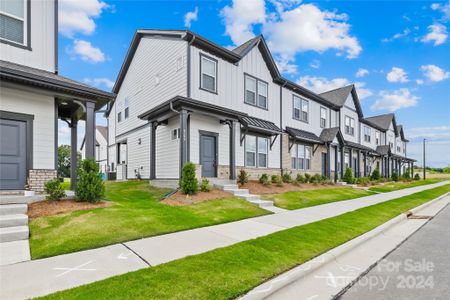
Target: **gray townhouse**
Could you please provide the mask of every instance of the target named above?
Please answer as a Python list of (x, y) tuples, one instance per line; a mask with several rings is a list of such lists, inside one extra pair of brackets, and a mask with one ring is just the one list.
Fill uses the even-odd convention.
[(282, 77), (262, 36), (255, 37), (231, 51), (191, 31), (179, 30), (139, 30), (135, 33), (112, 92), (118, 95), (110, 104), (106, 114), (108, 121), (108, 168), (118, 179), (147, 178), (155, 182), (171, 180), (175, 183), (179, 180), (182, 166), (189, 160), (197, 166), (197, 177), (235, 179), (238, 171), (244, 168), (254, 180), (262, 174), (280, 174), (281, 170), (295, 174), (302, 173), (321, 174), (337, 181), (342, 177), (346, 167), (351, 167), (357, 177), (369, 175), (377, 165), (386, 177), (394, 171), (401, 173), (412, 166), (412, 160), (406, 157), (406, 141), (402, 126), (397, 125), (393, 114), (364, 118), (355, 86), (351, 85), (321, 94), (317, 94)]

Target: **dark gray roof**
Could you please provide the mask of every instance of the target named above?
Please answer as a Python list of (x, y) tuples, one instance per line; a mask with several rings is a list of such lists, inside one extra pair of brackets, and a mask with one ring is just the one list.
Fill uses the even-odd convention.
[(282, 132), (283, 131), (272, 122), (264, 120), (257, 118), (246, 116), (242, 117), (240, 117), (239, 120), (244, 126), (245, 127), (252, 131), (258, 131), (263, 133), (278, 134)]
[(107, 136), (108, 130), (106, 126), (103, 126), (97, 125), (96, 128), (105, 139), (106, 140), (107, 140)]
[(244, 43), (232, 50), (235, 53), (241, 56), (244, 56), (250, 50), (254, 47), (253, 46), (257, 44), (261, 38), (261, 36), (258, 36), (251, 39)]
[(407, 142), (408, 142), (410, 141), (406, 139), (405, 136), (404, 132), (403, 127), (402, 125), (397, 125), (397, 131), (398, 133), (401, 137), (402, 141)]
[(38, 87), (61, 92), (93, 100), (98, 100), (102, 102), (101, 106), (103, 106), (106, 102), (115, 98), (114, 94), (98, 89), (89, 86), (79, 82), (57, 74), (47, 71), (22, 65), (0, 60), (0, 78), (4, 81), (8, 81), (35, 86)]
[(386, 155), (390, 153), (390, 149), (389, 145), (379, 145), (381, 146), (377, 146), (376, 151), (378, 154), (382, 155)]
[(295, 139), (302, 141), (304, 141), (319, 144), (323, 144), (323, 142), (318, 136), (313, 133), (306, 131), (290, 127), (286, 127), (286, 131), (289, 135)]
[(318, 94), (324, 98), (337, 106), (342, 107), (345, 103), (354, 86), (353, 85), (350, 85), (346, 86), (329, 91), (322, 93)]
[(384, 130), (388, 130), (390, 125), (394, 118), (394, 114), (392, 113), (387, 113), (389, 114), (385, 114), (371, 117), (365, 118), (365, 120)]
[(365, 151), (374, 152), (374, 150), (370, 148), (360, 144), (349, 141), (345, 141), (345, 145), (349, 147)]
[(340, 130), (339, 127), (334, 127), (332, 128), (327, 128), (323, 129), (320, 135), (320, 139), (325, 142), (332, 142), (335, 138), (339, 131)]

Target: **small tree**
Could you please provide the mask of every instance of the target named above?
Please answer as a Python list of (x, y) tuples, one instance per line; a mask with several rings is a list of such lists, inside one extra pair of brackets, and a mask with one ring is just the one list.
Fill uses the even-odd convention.
[(306, 181), (305, 182), (305, 177), (301, 174), (297, 174), (296, 178), (296, 182), (302, 184), (300, 183), (305, 183)]
[(241, 184), (241, 186), (248, 182), (249, 178), (249, 176), (247, 172), (243, 169), (241, 169), (238, 175), (237, 181), (240, 186)]
[(399, 177), (398, 173), (394, 171), (391, 176), (391, 180), (396, 182), (399, 181)]
[(268, 174), (265, 173), (263, 174), (259, 177), (259, 181), (262, 185), (266, 186), (270, 185), (269, 177)]
[(410, 168), (407, 168), (403, 175), (402, 174), (403, 179), (408, 180), (412, 179), (411, 178), (411, 175)]
[(417, 172), (414, 176), (414, 180), (420, 180), (421, 179), (419, 174)]
[(75, 196), (78, 201), (98, 202), (104, 195), (105, 188), (104, 183), (99, 172), (99, 167), (93, 158), (89, 158), (81, 161), (80, 166), (77, 171), (77, 180), (75, 188)]
[(349, 167), (348, 167), (345, 172), (343, 179), (343, 181), (349, 184), (352, 184), (354, 181), (352, 171), (353, 170)]
[(181, 191), (183, 194), (190, 195), (197, 193), (199, 187), (198, 186), (198, 182), (196, 178), (195, 170), (195, 166), (192, 162), (187, 162), (183, 167), (182, 172), (182, 176), (180, 185)]
[(311, 175), (307, 173), (305, 173), (305, 183), (309, 183), (311, 179)]
[(285, 183), (290, 183), (292, 182), (292, 178), (291, 173), (293, 172), (288, 172), (284, 170), (282, 170), (282, 181)]
[(380, 173), (379, 167), (376, 167), (372, 173), (370, 179), (375, 181), (380, 179), (381, 176)]
[(203, 192), (210, 192), (212, 188), (209, 183), (209, 180), (205, 178), (203, 178), (200, 186), (200, 190)]
[(276, 185), (278, 186), (282, 186), (283, 184), (283, 183), (282, 179), (280, 175), (272, 175), (271, 178), (271, 182)]
[[(71, 147), (68, 145), (60, 145), (58, 148), (58, 154), (57, 169), (58, 177), (70, 177), (71, 157)], [(82, 158), (81, 157), (81, 153), (77, 151), (77, 156), (78, 162), (80, 162)]]
[(64, 190), (58, 178), (56, 178), (46, 182), (44, 186), (44, 192), (47, 194), (45, 199), (54, 201), (55, 200), (60, 200), (60, 199), (65, 197), (66, 195)]

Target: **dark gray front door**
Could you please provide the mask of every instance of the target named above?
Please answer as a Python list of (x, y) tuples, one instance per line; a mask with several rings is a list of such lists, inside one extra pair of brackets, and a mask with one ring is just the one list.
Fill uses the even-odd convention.
[(322, 153), (321, 157), (322, 167), (322, 176), (327, 176), (327, 167), (328, 169), (327, 162), (327, 153)]
[(216, 136), (210, 135), (200, 134), (200, 163), (202, 166), (202, 177), (216, 177), (216, 157), (217, 153), (216, 144)]
[(0, 119), (0, 190), (4, 190), (8, 189), (13, 190), (17, 189), (21, 191), (24, 187), (26, 180), (26, 153), (27, 149), (26, 140), (26, 122), (4, 119)]

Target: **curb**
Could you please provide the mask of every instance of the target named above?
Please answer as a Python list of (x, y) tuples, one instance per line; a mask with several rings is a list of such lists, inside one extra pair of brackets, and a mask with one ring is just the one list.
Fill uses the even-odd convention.
[(331, 261), (337, 259), (351, 250), (373, 238), (381, 234), (388, 229), (402, 221), (407, 220), (407, 216), (409, 212), (415, 213), (450, 195), (450, 191), (436, 198), (397, 216), (369, 231), (351, 240), (328, 251), (322, 254), (275, 277), (253, 289), (238, 299), (249, 300), (263, 299), (267, 297), (288, 285), (306, 276), (327, 264)]

